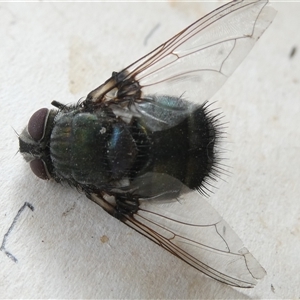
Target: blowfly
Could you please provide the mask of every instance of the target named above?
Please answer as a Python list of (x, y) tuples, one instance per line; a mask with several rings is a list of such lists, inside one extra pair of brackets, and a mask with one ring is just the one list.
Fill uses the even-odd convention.
[(265, 271), (244, 246), (232, 229), (204, 199), (203, 194), (208, 194), (210, 184), (219, 177), (221, 168), (218, 143), (223, 133), (219, 117), (211, 109), (207, 101), (223, 84), (241, 62), (273, 20), (275, 12), (268, 4), (268, 0), (235, 0), (220, 7), (195, 22), (149, 53), (119, 72), (114, 72), (108, 80), (88, 94), (85, 100), (71, 106), (52, 101), (53, 109), (42, 108), (34, 113), (19, 138), (20, 150), (35, 175), (42, 179), (68, 183), (84, 193), (87, 197), (101, 206), (105, 211), (150, 239), (204, 274), (232, 286), (246, 288), (255, 286), (256, 282), (265, 275)]

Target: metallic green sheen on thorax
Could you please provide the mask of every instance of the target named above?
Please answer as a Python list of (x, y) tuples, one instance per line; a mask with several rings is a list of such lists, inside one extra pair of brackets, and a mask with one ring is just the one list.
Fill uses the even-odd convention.
[[(122, 164), (122, 158), (118, 160), (121, 164), (120, 168), (116, 170), (113, 169), (115, 159), (118, 153), (117, 149), (120, 148), (120, 131), (126, 138), (126, 128), (122, 125), (117, 124), (114, 119), (110, 119), (107, 115), (104, 110), (92, 113), (86, 112), (83, 113), (78, 110), (66, 113), (60, 113), (56, 118), (50, 141), (51, 157), (56, 174), (58, 177), (84, 184), (93, 185), (99, 187), (108, 183), (113, 180), (117, 180), (126, 175), (126, 171), (130, 166), (132, 158), (128, 161), (126, 154), (123, 158), (127, 165)], [(130, 140), (126, 139), (126, 145), (121, 145), (128, 152), (133, 152), (129, 149), (134, 148), (134, 142)]]

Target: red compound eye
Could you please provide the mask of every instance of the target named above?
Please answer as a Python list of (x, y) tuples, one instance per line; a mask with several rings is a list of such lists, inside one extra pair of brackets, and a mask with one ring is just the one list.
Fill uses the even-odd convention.
[(38, 177), (44, 180), (48, 180), (49, 179), (47, 169), (44, 163), (41, 159), (35, 159), (30, 162), (30, 167), (33, 173)]
[(35, 112), (31, 117), (28, 123), (28, 132), (33, 139), (33, 140), (37, 142), (41, 140), (43, 137), (44, 136), (45, 124), (46, 123), (49, 111), (47, 108), (42, 108)]

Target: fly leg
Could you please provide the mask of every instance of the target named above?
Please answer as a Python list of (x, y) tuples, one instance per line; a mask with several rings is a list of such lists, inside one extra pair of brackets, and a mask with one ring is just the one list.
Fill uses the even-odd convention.
[(137, 212), (137, 211), (139, 207), (139, 197), (138, 195), (134, 195), (131, 193), (126, 193), (124, 194), (116, 194), (115, 197), (115, 201), (116, 203), (114, 217), (118, 219), (120, 219), (125, 215), (131, 215)]
[(86, 189), (84, 191), (87, 197), (100, 206), (111, 215), (116, 218), (120, 220), (125, 216), (130, 216), (137, 212), (140, 204), (139, 201), (140, 196), (129, 192), (125, 193), (116, 193), (99, 191), (95, 191)]

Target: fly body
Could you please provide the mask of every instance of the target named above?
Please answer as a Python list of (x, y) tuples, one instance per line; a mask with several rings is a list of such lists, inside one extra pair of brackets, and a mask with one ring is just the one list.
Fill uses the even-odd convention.
[(20, 150), (35, 175), (42, 179), (65, 182), (77, 188), (109, 213), (205, 274), (227, 284), (238, 287), (253, 287), (265, 274), (264, 270), (244, 246), (234, 232), (215, 210), (206, 203), (201, 194), (208, 194), (211, 183), (217, 179), (221, 170), (218, 144), (223, 132), (219, 116), (211, 109), (207, 101), (233, 72), (274, 18), (275, 13), (266, 0), (237, 0), (226, 4), (197, 21), (154, 50), (120, 72), (113, 72), (111, 78), (87, 95), (86, 99), (72, 106), (64, 105), (56, 101), (51, 102), (55, 109), (43, 108), (34, 113), (19, 138)]

